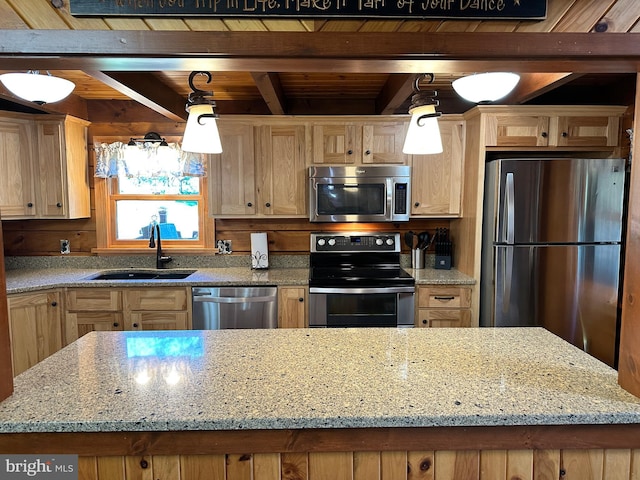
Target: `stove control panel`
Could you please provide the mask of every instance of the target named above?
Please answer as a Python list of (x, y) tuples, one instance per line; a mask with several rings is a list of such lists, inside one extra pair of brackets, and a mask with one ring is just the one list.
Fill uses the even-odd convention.
[(399, 233), (374, 233), (370, 232), (362, 233), (354, 233), (315, 232), (311, 234), (311, 252), (400, 252), (401, 246)]

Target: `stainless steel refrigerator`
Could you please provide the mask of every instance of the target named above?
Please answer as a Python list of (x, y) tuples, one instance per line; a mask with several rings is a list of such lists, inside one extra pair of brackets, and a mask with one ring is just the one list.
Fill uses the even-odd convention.
[(625, 171), (625, 161), (621, 159), (521, 158), (492, 160), (486, 164), (482, 253), (480, 326), (542, 326), (611, 366), (616, 363), (618, 336), (618, 306)]

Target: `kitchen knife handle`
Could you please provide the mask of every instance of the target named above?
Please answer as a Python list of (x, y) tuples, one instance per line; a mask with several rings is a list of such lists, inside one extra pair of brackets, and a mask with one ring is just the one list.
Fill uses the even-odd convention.
[(515, 209), (514, 202), (515, 191), (514, 184), (514, 174), (510, 171), (506, 176), (505, 205), (504, 203), (505, 210), (504, 214), (506, 226), (505, 239), (506, 243), (513, 244), (515, 237), (514, 231), (515, 227), (514, 210)]

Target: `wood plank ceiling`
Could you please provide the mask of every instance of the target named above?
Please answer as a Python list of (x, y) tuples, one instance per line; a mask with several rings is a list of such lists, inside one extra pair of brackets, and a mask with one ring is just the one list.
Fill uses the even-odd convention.
[[(0, 0), (0, 29), (5, 37), (17, 31), (38, 30), (213, 32), (291, 32), (301, 35), (313, 32), (341, 33), (460, 33), (501, 32), (506, 36), (511, 33), (587, 33), (640, 33), (640, 2), (636, 0), (548, 0), (548, 16), (544, 21), (485, 20), (324, 20), (181, 18), (77, 18), (69, 15), (68, 2), (60, 0)], [(356, 66), (335, 70), (326, 67), (317, 71), (281, 69), (251, 71), (222, 68), (213, 72), (213, 82), (204, 89), (214, 91), (219, 113), (280, 114), (383, 114), (406, 113), (415, 74), (395, 71), (390, 61), (389, 71), (361, 72)], [(184, 121), (184, 103), (190, 90), (187, 79), (191, 69), (176, 69), (136, 71), (114, 71), (67, 68), (61, 61), (50, 73), (72, 80), (76, 85), (72, 98), (58, 105), (45, 106), (49, 110), (69, 110), (74, 101), (86, 105), (87, 117), (91, 117), (91, 112), (103, 112), (119, 102), (136, 102), (173, 121)], [(567, 83), (574, 81), (586, 73), (523, 71), (519, 89), (508, 99), (508, 103), (524, 103)], [(456, 96), (451, 87), (451, 80), (470, 72), (439, 71), (430, 87), (437, 89), (441, 98), (441, 112), (458, 113), (471, 107)], [(0, 85), (0, 100), (14, 100), (10, 94)], [(24, 70), (32, 68), (25, 59)], [(487, 70), (496, 69), (491, 65), (487, 65)]]

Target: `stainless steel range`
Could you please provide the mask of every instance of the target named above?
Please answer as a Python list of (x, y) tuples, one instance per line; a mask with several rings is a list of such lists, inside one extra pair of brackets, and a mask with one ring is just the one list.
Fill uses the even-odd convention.
[(401, 246), (399, 233), (357, 233), (311, 232), (309, 294), (309, 327), (412, 327), (414, 322), (415, 279), (400, 267), (400, 254)]

